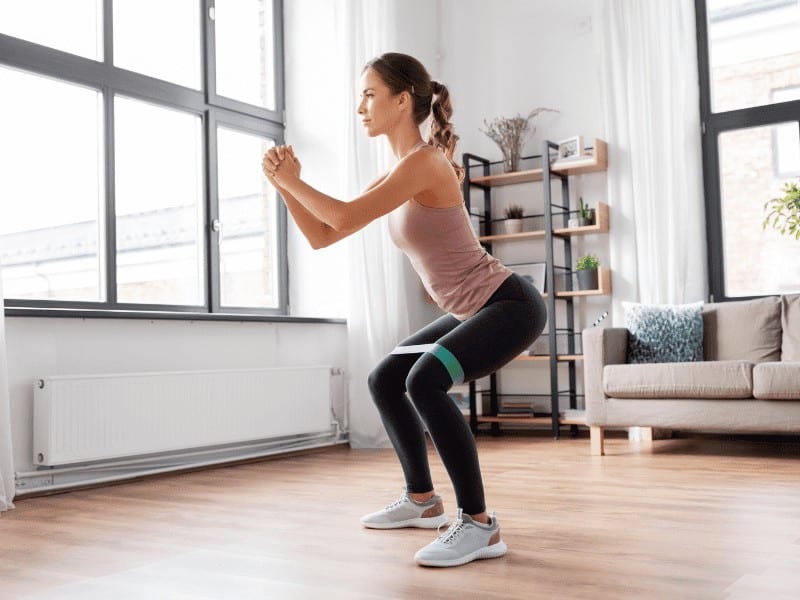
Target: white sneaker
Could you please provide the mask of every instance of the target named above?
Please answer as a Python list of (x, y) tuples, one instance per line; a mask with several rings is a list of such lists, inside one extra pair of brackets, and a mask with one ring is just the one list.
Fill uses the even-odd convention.
[(494, 511), (491, 515), (489, 524), (485, 524), (475, 521), (468, 515), (464, 515), (459, 507), (457, 516), (445, 533), (441, 535), (434, 541), (417, 552), (414, 558), (417, 563), (424, 566), (443, 567), (459, 566), (478, 559), (496, 558), (505, 555), (508, 547), (500, 538), (499, 524)]
[(409, 527), (436, 529), (447, 522), (447, 517), (444, 513), (442, 498), (436, 495), (424, 502), (416, 502), (404, 490), (399, 499), (379, 511), (361, 517), (361, 523), (364, 527), (378, 529), (389, 529)]

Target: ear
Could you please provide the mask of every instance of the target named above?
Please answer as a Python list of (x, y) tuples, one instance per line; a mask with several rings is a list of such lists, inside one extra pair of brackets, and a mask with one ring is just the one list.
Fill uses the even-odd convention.
[(404, 91), (399, 94), (398, 103), (398, 107), (402, 109), (411, 106), (411, 95), (406, 91)]

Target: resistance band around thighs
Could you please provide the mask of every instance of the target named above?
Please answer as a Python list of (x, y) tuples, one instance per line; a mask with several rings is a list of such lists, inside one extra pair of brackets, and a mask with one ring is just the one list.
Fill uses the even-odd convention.
[(464, 381), (464, 371), (457, 358), (446, 348), (438, 344), (420, 344), (422, 345), (398, 346), (391, 352), (392, 355), (409, 354), (421, 354), (428, 352), (442, 363), (448, 372), (454, 384), (458, 384)]

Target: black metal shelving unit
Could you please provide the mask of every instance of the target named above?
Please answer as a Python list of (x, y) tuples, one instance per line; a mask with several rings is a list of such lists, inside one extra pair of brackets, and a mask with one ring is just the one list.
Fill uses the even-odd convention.
[[(523, 163), (538, 162), (539, 166), (532, 169), (505, 174), (492, 173), (492, 167), (500, 165), (502, 161), (492, 162), (482, 157), (468, 153), (463, 154), (464, 173), (463, 194), (469, 216), (479, 216), (485, 229), (479, 238), (491, 254), (494, 241), (508, 241), (540, 238), (544, 240), (546, 260), (546, 301), (548, 316), (547, 328), (549, 351), (550, 417), (536, 417), (532, 412), (529, 418), (509, 417), (505, 420), (498, 417), (499, 397), (496, 372), (490, 375), (489, 388), (480, 392), (489, 394), (489, 415), (478, 420), (476, 408), (476, 383), (469, 384), (471, 429), (477, 434), (479, 422), (490, 423), (491, 433), (498, 433), (501, 423), (550, 424), (554, 438), (559, 439), (562, 425), (568, 425), (573, 435), (578, 429), (574, 419), (561, 419), (561, 401), (568, 399), (570, 410), (576, 410), (578, 401), (576, 363), (581, 358), (576, 352), (576, 337), (574, 312), (576, 295), (573, 286), (573, 274), (572, 235), (581, 231), (567, 228), (570, 215), (576, 213), (569, 208), (569, 180), (571, 175), (585, 172), (605, 170), (605, 144), (596, 139), (593, 160), (586, 166), (576, 164), (577, 168), (555, 168), (551, 161), (551, 150), (557, 154), (558, 145), (551, 141), (544, 141), (542, 155), (523, 157)], [(493, 218), (492, 187), (519, 184), (542, 182), (544, 215), (533, 215), (544, 218), (544, 230), (520, 234), (498, 235), (493, 230), (494, 224), (500, 220)], [(473, 212), (472, 198), (475, 189), (483, 191), (483, 214)], [(559, 354), (559, 336), (567, 339), (566, 354)], [(560, 198), (556, 202), (552, 188), (555, 182), (560, 182)], [(559, 317), (557, 302), (564, 304), (563, 316)], [(564, 264), (557, 264), (557, 245), (560, 245), (558, 256), (563, 257)], [(567, 371), (564, 378), (559, 363), (566, 363)], [(540, 394), (514, 394), (514, 396), (543, 396)], [(602, 227), (582, 228), (602, 232)], [(556, 281), (564, 282), (560, 289), (556, 289)], [(605, 231), (607, 231), (607, 206), (605, 216)], [(599, 288), (597, 293), (608, 293)]]

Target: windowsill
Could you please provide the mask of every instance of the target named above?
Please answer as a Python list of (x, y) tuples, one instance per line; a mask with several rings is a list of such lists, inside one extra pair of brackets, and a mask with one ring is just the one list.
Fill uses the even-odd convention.
[(132, 319), (159, 320), (216, 321), (258, 322), (291, 323), (347, 324), (346, 318), (303, 317), (278, 315), (265, 315), (241, 313), (207, 313), (159, 311), (102, 310), (63, 308), (5, 307), (5, 317), (46, 317), (79, 318)]

